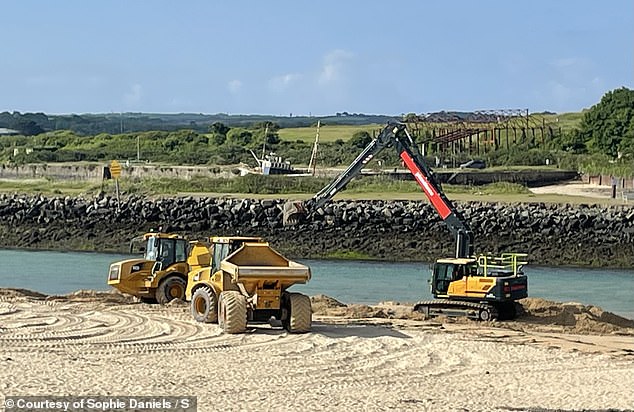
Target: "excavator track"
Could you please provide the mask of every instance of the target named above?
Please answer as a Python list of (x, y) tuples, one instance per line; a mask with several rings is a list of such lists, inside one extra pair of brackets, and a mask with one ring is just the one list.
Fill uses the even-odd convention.
[(467, 317), (471, 319), (486, 321), (497, 319), (498, 315), (497, 309), (492, 305), (488, 303), (468, 302), (464, 301), (446, 300), (439, 300), (421, 301), (415, 304), (413, 310), (422, 313), (427, 317), (432, 317), (441, 315), (451, 317)]

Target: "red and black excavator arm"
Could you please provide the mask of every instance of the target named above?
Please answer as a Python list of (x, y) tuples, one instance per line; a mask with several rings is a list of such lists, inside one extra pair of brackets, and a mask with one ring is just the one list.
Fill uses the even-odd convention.
[(293, 224), (313, 213), (323, 206), (348, 184), (351, 180), (359, 174), (366, 164), (387, 147), (394, 147), (403, 161), (414, 177), (433, 206), (450, 230), (456, 242), (455, 247), (455, 256), (459, 258), (469, 257), (473, 255), (473, 236), (471, 230), (463, 217), (444, 194), (432, 171), (424, 161), (405, 125), (401, 123), (388, 123), (376, 138), (372, 140), (347, 169), (343, 172), (331, 183), (306, 202), (289, 202), (284, 207), (284, 225)]

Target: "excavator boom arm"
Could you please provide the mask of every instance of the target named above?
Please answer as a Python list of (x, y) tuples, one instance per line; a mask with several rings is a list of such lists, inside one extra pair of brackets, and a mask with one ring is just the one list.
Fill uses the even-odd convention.
[(345, 188), (348, 183), (357, 176), (366, 165), (370, 161), (386, 147), (392, 142), (386, 127), (377, 137), (373, 139), (348, 167), (345, 171), (338, 175), (336, 179), (317, 193), (312, 199), (314, 203), (310, 206), (316, 211), (335, 196), (334, 195)]
[(424, 161), (412, 138), (403, 124), (398, 124), (402, 133), (394, 133), (395, 145), (400, 157), (423, 191), (433, 206), (450, 230), (455, 240), (455, 256), (458, 258), (468, 257), (473, 255), (473, 235), (471, 230), (464, 218), (445, 195), (441, 189), (440, 185), (437, 181), (433, 172)]
[(317, 210), (330, 200), (349, 183), (352, 179), (358, 175), (368, 162), (387, 147), (394, 146), (406, 166), (413, 175), (425, 194), (448, 227), (456, 240), (456, 257), (470, 257), (473, 253), (472, 232), (463, 218), (442, 191), (432, 171), (425, 163), (405, 125), (401, 123), (388, 123), (377, 137), (373, 139), (344, 172), (307, 202), (301, 203), (287, 203), (284, 207), (284, 223), (295, 222), (298, 216), (310, 214)]

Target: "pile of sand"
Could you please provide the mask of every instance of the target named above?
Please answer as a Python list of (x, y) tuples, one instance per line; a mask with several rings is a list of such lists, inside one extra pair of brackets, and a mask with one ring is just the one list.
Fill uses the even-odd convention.
[(423, 315), (418, 312), (414, 312), (411, 305), (404, 305), (397, 302), (380, 302), (379, 304), (371, 306), (362, 304), (345, 304), (331, 297), (324, 295), (317, 295), (310, 298), (314, 315), (327, 316), (333, 316), (356, 319), (370, 318), (393, 319), (400, 319), (423, 320)]
[(137, 302), (137, 299), (132, 296), (122, 293), (114, 289), (113, 290), (106, 292), (90, 290), (81, 290), (65, 295), (52, 295), (47, 297), (46, 300), (66, 301), (75, 302), (92, 302), (110, 304), (129, 304)]
[(526, 298), (519, 302), (523, 310), (521, 312), (518, 317), (519, 322), (541, 325), (560, 326), (571, 332), (578, 333), (584, 333), (601, 334), (612, 333), (634, 328), (634, 321), (603, 310), (596, 306), (571, 302), (565, 303), (556, 302), (538, 298)]
[[(596, 306), (571, 303), (554, 302), (539, 298), (527, 298), (517, 302), (518, 315), (515, 321), (507, 322), (493, 322), (497, 326), (515, 329), (534, 329), (546, 326), (556, 327), (571, 333), (590, 334), (605, 334), (618, 332), (629, 333), (634, 333), (634, 321), (603, 310)], [(311, 297), (314, 314), (322, 316), (334, 316), (357, 319), (362, 318), (373, 318), (419, 320), (424, 320), (423, 314), (414, 312), (412, 306), (393, 302), (382, 302), (375, 306), (353, 304), (347, 305), (323, 294)], [(443, 317), (441, 321), (451, 323), (461, 323), (478, 322), (462, 318), (447, 318)]]
[(49, 295), (25, 289), (15, 288), (0, 288), (0, 300), (16, 299), (31, 300), (61, 301), (70, 302), (90, 302), (110, 304), (129, 304), (138, 301), (134, 297), (120, 292), (114, 289), (110, 291), (79, 290), (65, 295)]
[[(317, 313), (341, 313), (345, 316), (380, 316), (372, 320), (317, 315), (310, 334), (288, 334), (284, 329), (264, 324), (251, 324), (243, 335), (224, 335), (218, 325), (194, 322), (187, 305), (175, 300), (170, 306), (114, 303), (135, 300), (112, 293), (85, 291), (54, 297), (13, 290), (0, 290), (0, 404), (4, 394), (70, 394), (81, 396), (140, 394), (154, 397), (191, 395), (198, 397), (198, 410), (279, 410), (450, 411), (625, 410), (634, 406), (634, 335), (572, 335), (564, 331), (544, 332), (541, 326), (530, 328), (515, 322), (421, 321), (388, 319), (412, 314), (412, 306), (387, 301), (375, 306), (347, 305), (327, 297), (313, 297)], [(559, 313), (557, 305), (544, 313)]]
[(26, 289), (16, 288), (0, 288), (0, 300), (5, 300), (17, 298), (25, 298), (42, 299), (46, 299), (47, 295), (37, 292)]

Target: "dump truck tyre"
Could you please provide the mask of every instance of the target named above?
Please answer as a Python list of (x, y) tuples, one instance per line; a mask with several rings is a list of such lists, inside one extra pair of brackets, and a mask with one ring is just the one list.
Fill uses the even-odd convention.
[(310, 299), (308, 296), (297, 293), (291, 293), (288, 297), (288, 307), (289, 313), (288, 321), (286, 324), (286, 329), (291, 333), (303, 333), (311, 331), (312, 315), (312, 309)]
[(206, 323), (214, 323), (218, 321), (218, 306), (216, 296), (211, 287), (207, 286), (197, 288), (192, 296), (190, 305), (191, 313), (194, 319), (199, 322)]
[(218, 301), (218, 323), (225, 333), (232, 334), (242, 333), (246, 330), (247, 316), (246, 298), (238, 292), (234, 291), (225, 291), (220, 294)]
[(185, 300), (186, 282), (179, 276), (175, 275), (171, 275), (162, 280), (159, 285), (156, 291), (156, 299), (159, 304), (166, 304), (175, 299)]

